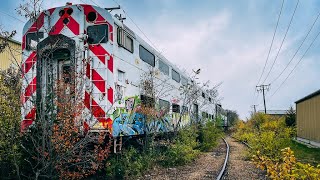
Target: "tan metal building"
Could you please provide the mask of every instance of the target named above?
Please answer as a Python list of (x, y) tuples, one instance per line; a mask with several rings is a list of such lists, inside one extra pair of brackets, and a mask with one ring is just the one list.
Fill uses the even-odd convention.
[(320, 90), (319, 90), (315, 92), (297, 101), (296, 100), (297, 126), (297, 139), (301, 141), (315, 145), (320, 147)]
[[(8, 42), (9, 46), (5, 48), (1, 53), (0, 51), (0, 70), (3, 70), (9, 68), (10, 66), (17, 67), (15, 68), (20, 67), (16, 65), (20, 65), (22, 57), (21, 48), (21, 43), (17, 41), (10, 39)], [(0, 43), (1, 45), (4, 41), (4, 38), (0, 36)]]

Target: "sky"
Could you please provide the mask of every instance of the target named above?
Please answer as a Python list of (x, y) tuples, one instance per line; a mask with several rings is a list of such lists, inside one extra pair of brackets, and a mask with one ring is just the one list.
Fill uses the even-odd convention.
[[(286, 70), (279, 78), (274, 80), (286, 66), (299, 47), (320, 11), (320, 1), (314, 0), (307, 0), (299, 2), (284, 42), (283, 40), (291, 18), (298, 0), (285, 0), (270, 55), (260, 82), (258, 82), (263, 70), (267, 57), (283, 0), (241, 0), (228, 0), (224, 1), (212, 0), (204, 0), (200, 1), (192, 0), (94, 0), (68, 0), (74, 4), (78, 3), (97, 4), (102, 7), (116, 7), (118, 2), (124, 10), (113, 10), (113, 14), (124, 14), (127, 18), (124, 22), (134, 31), (149, 43), (154, 45), (168, 60), (190, 73), (194, 69), (202, 68), (199, 79), (203, 82), (209, 80), (212, 86), (222, 82), (218, 90), (222, 99), (221, 105), (226, 109), (236, 110), (242, 119), (249, 118), (252, 104), (258, 105), (256, 110), (263, 110), (263, 103), (262, 94), (255, 91), (257, 85), (270, 84), (270, 89), (266, 93), (266, 100), (267, 110), (286, 110), (291, 106), (295, 106), (294, 102), (315, 91), (320, 89), (320, 53), (319, 49), (320, 43), (320, 37), (315, 39), (320, 29), (320, 18)], [(16, 40), (21, 40), (23, 23), (18, 20), (27, 21), (23, 17), (19, 16), (15, 10), (23, 1), (8, 1), (0, 6), (0, 24), (3, 30), (17, 30)], [(45, 0), (42, 4), (44, 9), (65, 5), (66, 1), (56, 0)], [(275, 58), (282, 41), (283, 45), (276, 61)], [(304, 53), (315, 38), (314, 42), (305, 55)], [(288, 75), (295, 66), (297, 66), (289, 77)], [(143, 32), (143, 34), (135, 25), (136, 23)], [(275, 61), (273, 68), (270, 68)], [(266, 77), (270, 70), (270, 75)]]

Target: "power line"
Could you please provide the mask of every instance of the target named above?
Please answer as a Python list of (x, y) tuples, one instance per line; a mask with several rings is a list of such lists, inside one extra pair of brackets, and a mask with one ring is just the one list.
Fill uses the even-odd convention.
[(276, 33), (278, 27), (279, 21), (281, 16), (284, 3), (284, 0), (282, 0), (282, 3), (279, 15), (278, 16), (277, 22), (276, 24), (275, 31), (274, 31), (271, 43), (271, 45), (270, 45), (268, 53), (267, 58), (264, 65), (263, 70), (258, 81), (257, 85), (259, 84), (265, 70), (266, 66), (267, 63), (269, 58), (270, 54), (273, 44)]
[(316, 23), (320, 15), (320, 12), (319, 12), (316, 18), (313, 23), (308, 32), (304, 38), (300, 45), (290, 60), (287, 64), (286, 66), (278, 76), (272, 81), (271, 80), (271, 84), (277, 80), (283, 73), (288, 67), (295, 57), (300, 49), (301, 49), (302, 46), (309, 35), (311, 31)]
[[(261, 79), (263, 75), (268, 61), (271, 51), (275, 37), (279, 23), (283, 8), (284, 2), (284, 0), (282, 0), (282, 2), (279, 14), (277, 20), (277, 21), (273, 35), (271, 43), (269, 49), (266, 60), (265, 61), (265, 62), (262, 72), (256, 85), (257, 86), (260, 82)], [(254, 103), (253, 103), (254, 105), (257, 99), (257, 96), (255, 99), (256, 92), (256, 88), (254, 91)]]
[(2, 11), (0, 11), (0, 13), (1, 13), (10, 17), (23, 23), (27, 23), (24, 21), (20, 20), (20, 19), (13, 16), (9, 14)]
[(99, 7), (100, 7), (95, 1), (91, 0), (90, 0), (92, 3)]
[(275, 95), (278, 90), (279, 90), (289, 77), (296, 68), (298, 65), (302, 60), (313, 44), (320, 34), (320, 31), (319, 31), (309, 46), (304, 53), (300, 59), (296, 64), (294, 67), (285, 79), (276, 90), (270, 97), (271, 98)]
[(272, 70), (277, 59), (282, 47), (285, 40), (287, 36), (287, 34), (289, 30), (294, 16), (300, 0), (297, 1), (297, 2), (293, 13), (288, 26), (285, 33), (284, 38), (283, 38), (280, 46), (278, 50), (275, 58), (269, 71), (267, 74), (267, 75), (262, 83), (263, 84), (267, 79), (270, 74), (270, 73)]
[[(122, 9), (123, 11), (126, 15), (136, 27), (143, 35), (152, 45), (157, 51), (161, 54), (157, 47), (156, 46), (148, 37), (142, 30), (133, 20), (124, 9), (123, 7)], [(114, 2), (120, 6), (120, 4), (115, 0), (112, 1)]]

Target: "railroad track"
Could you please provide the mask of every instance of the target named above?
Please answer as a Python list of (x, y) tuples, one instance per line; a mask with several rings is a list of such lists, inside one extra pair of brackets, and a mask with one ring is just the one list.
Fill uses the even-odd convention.
[(223, 138), (222, 138), (226, 145), (226, 154), (224, 162), (220, 172), (217, 178), (215, 179), (220, 180), (222, 179), (224, 174), (226, 173), (227, 169), (227, 165), (229, 158), (229, 154), (230, 150), (228, 142)]

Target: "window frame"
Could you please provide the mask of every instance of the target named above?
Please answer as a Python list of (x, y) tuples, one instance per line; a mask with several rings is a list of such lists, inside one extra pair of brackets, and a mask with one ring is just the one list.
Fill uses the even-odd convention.
[[(98, 24), (94, 25), (91, 25), (86, 28), (86, 31), (88, 36), (87, 43), (91, 45), (94, 45), (104, 43), (108, 43), (109, 39), (109, 32), (110, 34), (109, 29), (109, 25), (107, 24)], [(89, 30), (88, 29), (92, 27), (94, 27), (95, 26), (106, 26), (107, 28), (106, 29), (107, 31), (105, 39), (106, 39), (106, 42), (94, 43), (89, 43), (88, 38), (89, 40), (89, 32), (88, 34)]]
[[(140, 43), (139, 48), (139, 58), (146, 63), (153, 67), (155, 67), (155, 55), (142, 45)], [(146, 52), (150, 53), (153, 57), (153, 63), (151, 64), (142, 58), (141, 57), (141, 51), (142, 53), (141, 48), (145, 50)]]
[(32, 50), (30, 46), (31, 42), (31, 40), (34, 40), (32, 39), (31, 38), (29, 43), (28, 41), (28, 35), (33, 34), (42, 34), (42, 38), (39, 38), (38, 37), (39, 41), (38, 44), (40, 41), (40, 39), (43, 39), (44, 37), (44, 32), (37, 31), (39, 32), (28, 32), (26, 35), (26, 39), (25, 43), (26, 41), (25, 48), (27, 50)]
[[(183, 112), (183, 114), (187, 114), (188, 113), (188, 107), (187, 106), (182, 106), (182, 108), (181, 108), (181, 112)], [(184, 110), (186, 110), (185, 112)], [(183, 112), (184, 111), (184, 112)]]
[[(178, 83), (180, 83), (181, 79), (180, 73), (179, 73), (174, 69), (172, 67), (171, 72), (172, 79)], [(179, 80), (174, 79), (174, 74), (173, 76), (174, 72), (173, 74), (174, 71), (179, 77)]]
[[(161, 72), (166, 75), (169, 76), (170, 74), (170, 66), (166, 63), (161, 60), (161, 59), (158, 59), (158, 68), (160, 71)], [(160, 63), (161, 63), (166, 66), (167, 66), (168, 71), (166, 72), (162, 71), (160, 68)]]
[[(124, 29), (118, 26), (117, 29), (117, 42), (119, 46), (123, 48), (132, 53), (134, 53), (134, 38)], [(126, 37), (128, 37), (132, 42), (132, 50), (128, 49), (125, 44), (126, 42)]]
[[(181, 75), (180, 77), (180, 81), (183, 86), (186, 86), (188, 84), (188, 79), (187, 78)], [(184, 84), (183, 82), (185, 82)], [(186, 80), (184, 81), (184, 80)]]
[[(181, 113), (181, 109), (179, 104), (172, 103), (172, 112), (175, 113)], [(178, 106), (178, 110), (180, 111), (176, 111), (176, 110)]]
[(162, 99), (159, 99), (159, 109), (162, 110), (164, 110), (161, 108), (164, 106), (161, 106), (161, 102), (162, 102), (166, 103), (167, 107), (164, 107), (167, 109), (163, 109), (166, 111), (164, 112), (169, 112), (170, 110), (170, 102), (166, 100)]

